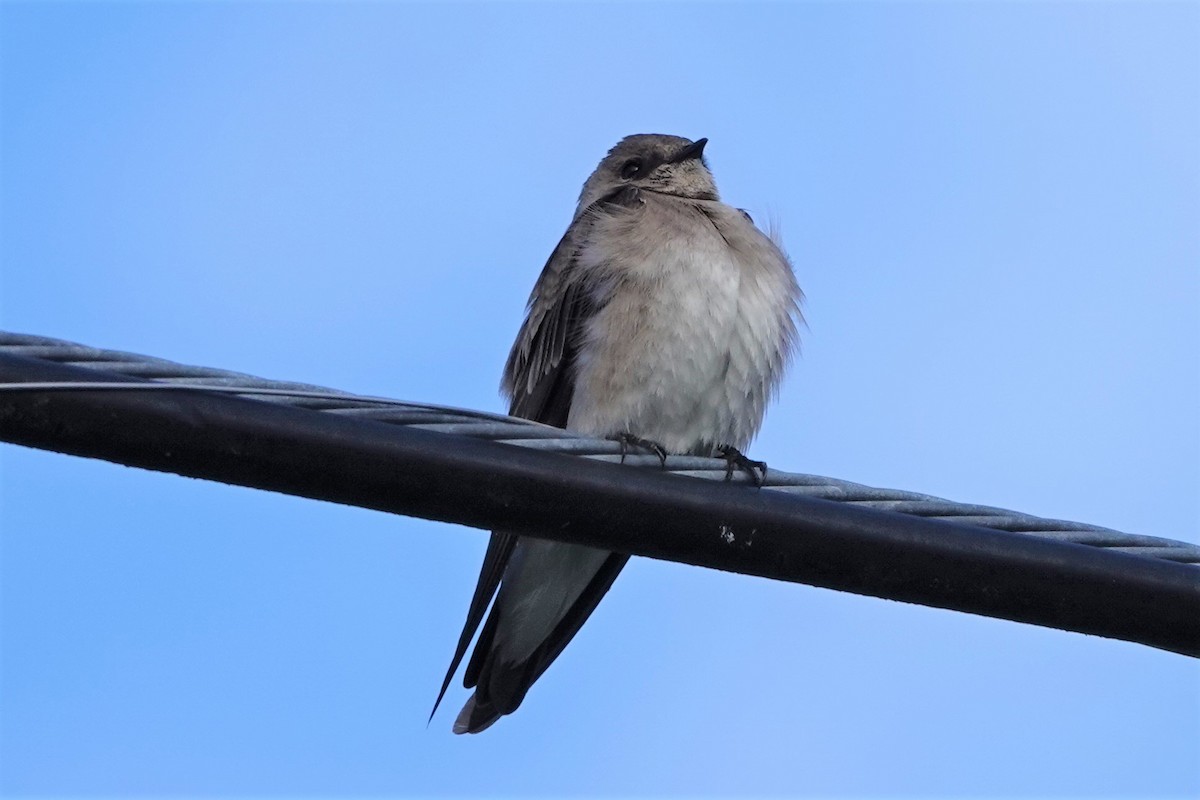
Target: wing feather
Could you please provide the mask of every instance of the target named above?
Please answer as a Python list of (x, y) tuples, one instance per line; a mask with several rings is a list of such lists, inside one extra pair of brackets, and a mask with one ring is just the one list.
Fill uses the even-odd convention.
[[(529, 299), (527, 315), (505, 365), (501, 391), (510, 399), (510, 414), (565, 428), (574, 390), (574, 362), (584, 327), (597, 308), (596, 293), (578, 266), (579, 253), (586, 244), (597, 215), (617, 205), (629, 207), (642, 203), (636, 192), (624, 188), (599, 201), (577, 216), (548, 259)], [(493, 606), (463, 677), (467, 689), (480, 684), (464, 715), (473, 720), (463, 730), (482, 730), (498, 716), (515, 709), (530, 686), (555, 659), (597, 605), (627, 560), (625, 555), (611, 554), (542, 644), (523, 662), (498, 668), (492, 641), (501, 617)], [(519, 537), (508, 532), (493, 532), (462, 632), (433, 711), (438, 707), (500, 584)]]

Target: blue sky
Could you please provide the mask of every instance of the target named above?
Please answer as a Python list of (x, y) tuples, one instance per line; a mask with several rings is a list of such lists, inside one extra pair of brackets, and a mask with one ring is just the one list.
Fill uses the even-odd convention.
[[(709, 137), (708, 157), (726, 200), (780, 226), (807, 296), (805, 344), (751, 454), (776, 466), (1196, 542), (1200, 522), (1200, 7), (1193, 3), (485, 5), (4, 2), (0, 7), (0, 324), (5, 329), (374, 394), (499, 411), (498, 377), (531, 284), (570, 218), (581, 183), (609, 146), (630, 132)], [(592, 620), (514, 714), (477, 738), (448, 733), (460, 689), (428, 730), (424, 722), (461, 625), (487, 537), (481, 532), (1, 445), (0, 462), (0, 786), (7, 795), (398, 795), (1195, 796), (1200, 790), (1200, 668), (1192, 659), (1118, 642), (647, 560), (632, 562)]]

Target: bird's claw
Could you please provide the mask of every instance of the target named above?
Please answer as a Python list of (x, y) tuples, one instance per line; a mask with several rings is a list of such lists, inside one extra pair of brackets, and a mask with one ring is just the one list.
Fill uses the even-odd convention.
[(649, 450), (658, 457), (661, 467), (665, 469), (667, 456), (665, 448), (660, 443), (638, 437), (628, 433), (622, 433), (609, 438), (619, 443), (620, 447), (620, 463), (623, 464), (631, 446), (637, 447)]
[(735, 468), (746, 472), (755, 486), (761, 488), (766, 479), (767, 471), (767, 465), (764, 461), (751, 460), (734, 447), (726, 445), (717, 447), (717, 452), (726, 462), (725, 481), (731, 481)]

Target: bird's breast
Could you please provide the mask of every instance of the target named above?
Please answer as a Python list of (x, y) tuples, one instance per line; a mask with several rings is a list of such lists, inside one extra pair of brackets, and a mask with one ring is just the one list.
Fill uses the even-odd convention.
[(780, 366), (779, 352), (786, 347), (787, 299), (790, 270), (780, 254), (778, 263), (763, 262), (762, 253), (734, 246), (708, 216), (692, 209), (691, 213), (620, 216), (608, 230), (602, 227), (581, 254), (581, 261), (598, 270), (608, 270), (602, 296), (594, 299), (600, 308), (585, 326), (576, 364), (575, 389), (567, 427), (594, 435), (609, 436), (624, 432), (658, 442), (673, 453), (708, 453), (719, 443), (745, 447), (761, 422), (772, 375)]

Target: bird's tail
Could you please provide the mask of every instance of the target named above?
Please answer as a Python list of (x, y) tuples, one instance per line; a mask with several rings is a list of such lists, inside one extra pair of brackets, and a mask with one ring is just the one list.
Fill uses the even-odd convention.
[(478, 733), (486, 729), (499, 719), (502, 714), (497, 708), (490, 703), (478, 704), (477, 695), (473, 693), (457, 717), (452, 729), (455, 734)]

